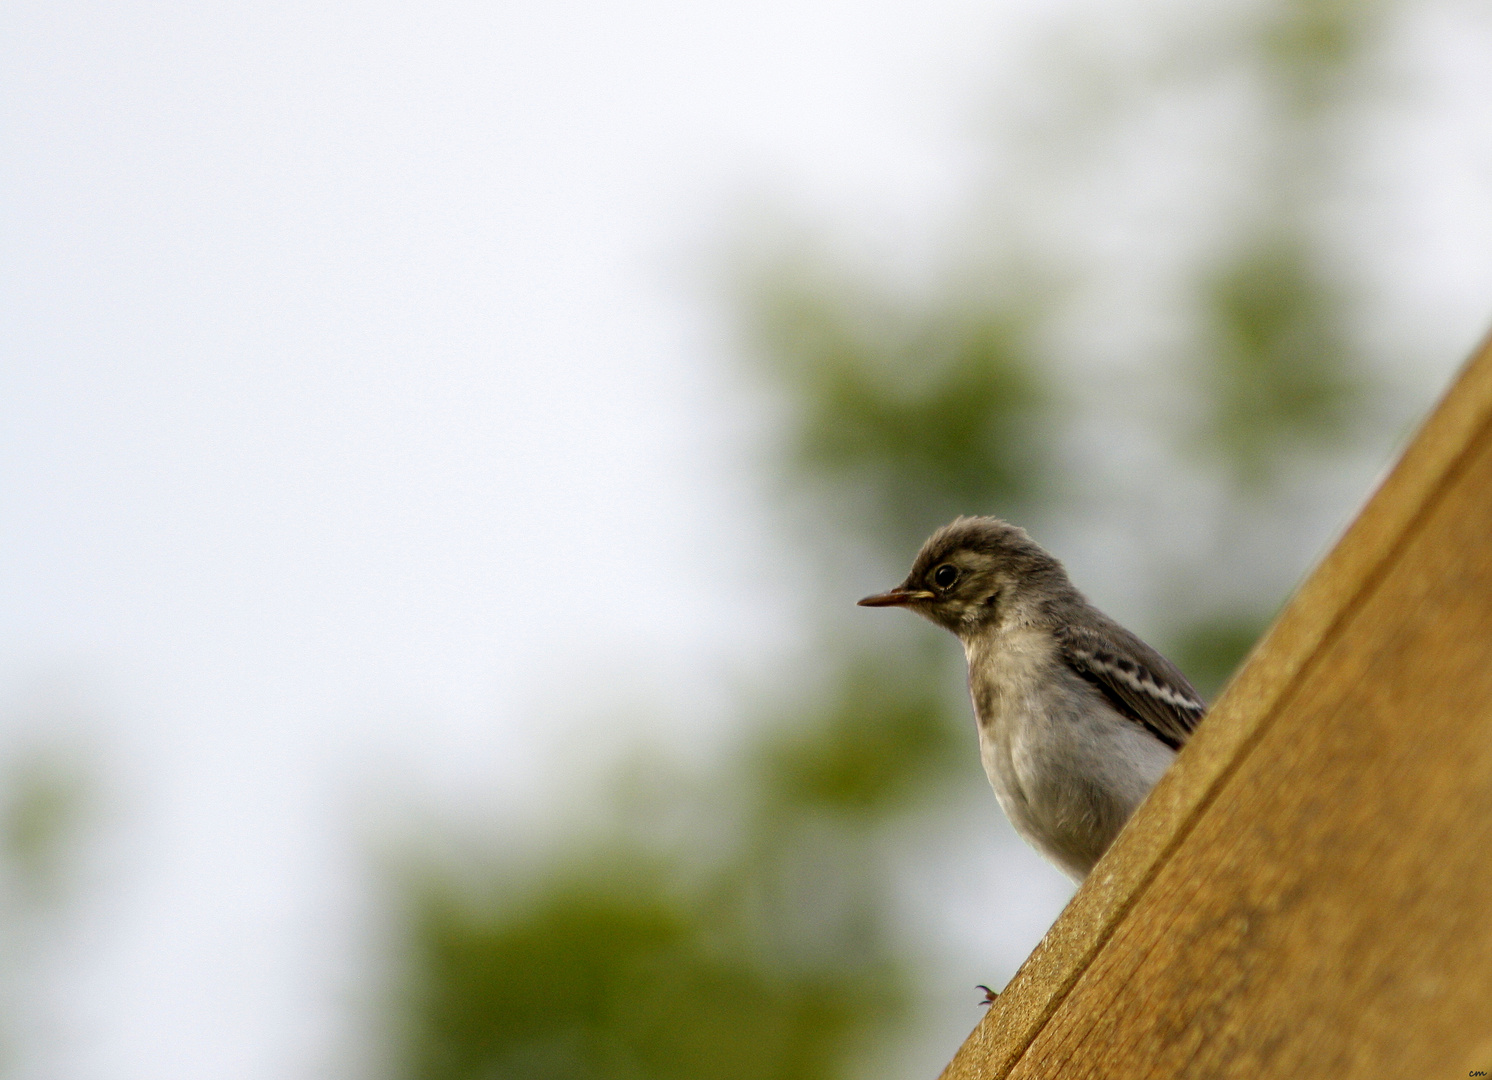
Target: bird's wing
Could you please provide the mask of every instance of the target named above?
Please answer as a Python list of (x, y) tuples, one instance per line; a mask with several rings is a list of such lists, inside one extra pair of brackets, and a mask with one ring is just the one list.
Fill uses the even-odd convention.
[(1117, 711), (1140, 724), (1173, 749), (1180, 749), (1206, 711), (1206, 703), (1181, 673), (1170, 662), (1126, 630), (1106, 618), (1097, 627), (1065, 626), (1055, 633), (1065, 662), (1084, 678), (1094, 685)]

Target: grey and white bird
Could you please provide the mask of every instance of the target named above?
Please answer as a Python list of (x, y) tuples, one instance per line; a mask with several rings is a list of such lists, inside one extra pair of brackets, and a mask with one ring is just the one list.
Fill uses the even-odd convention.
[(958, 518), (925, 542), (903, 584), (858, 602), (865, 607), (904, 606), (953, 632), (963, 643), (983, 765), (1000, 804), (1020, 836), (1077, 882), (1082, 881), (1171, 762), (1205, 713), (1206, 703), (1179, 670), (1150, 646), (1092, 606), (1071, 583), (1062, 564), (1018, 527), (991, 517)]

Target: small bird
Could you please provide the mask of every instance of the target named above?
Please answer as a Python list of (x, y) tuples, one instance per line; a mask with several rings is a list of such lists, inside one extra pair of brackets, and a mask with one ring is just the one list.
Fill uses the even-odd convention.
[(1070, 581), (1062, 564), (1019, 528), (993, 517), (960, 517), (927, 539), (904, 582), (890, 591), (861, 599), (860, 606), (904, 606), (956, 634), (964, 645), (982, 762), (1002, 809), (1023, 838), (1076, 882), (1083, 880), (1176, 755), (1207, 710), (1202, 698), (1176, 667), (1134, 635), (1092, 606)]

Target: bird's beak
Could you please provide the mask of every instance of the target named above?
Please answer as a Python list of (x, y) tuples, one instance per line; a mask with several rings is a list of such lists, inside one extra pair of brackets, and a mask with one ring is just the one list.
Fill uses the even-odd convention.
[(884, 593), (868, 596), (858, 601), (858, 606), (876, 607), (897, 606), (903, 606), (935, 598), (935, 593), (924, 590), (913, 590), (902, 588), (897, 588)]

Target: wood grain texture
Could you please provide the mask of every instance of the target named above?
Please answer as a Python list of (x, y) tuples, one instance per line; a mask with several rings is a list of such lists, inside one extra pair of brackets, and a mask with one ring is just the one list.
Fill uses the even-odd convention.
[(945, 1071), (942, 1080), (1048, 1080), (1055, 1077), (1450, 1078), (1492, 1068), (1492, 347), (1490, 343), (1467, 367), (1348, 532), (1293, 598), (1173, 766)]

